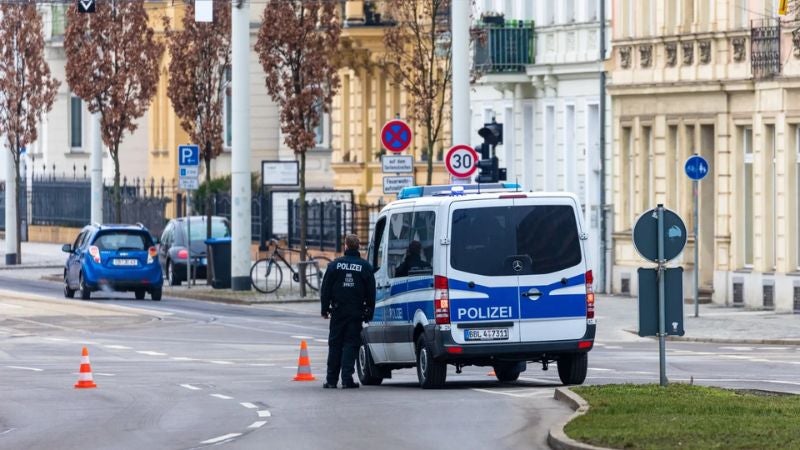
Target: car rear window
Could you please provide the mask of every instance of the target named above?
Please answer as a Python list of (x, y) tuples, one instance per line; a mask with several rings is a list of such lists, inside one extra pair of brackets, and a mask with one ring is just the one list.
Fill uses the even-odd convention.
[(110, 230), (104, 232), (98, 233), (92, 245), (97, 246), (102, 251), (119, 251), (126, 250), (131, 251), (142, 250), (146, 250), (152, 245), (152, 241), (148, 233), (131, 230)]
[(450, 266), (457, 270), (485, 276), (539, 274), (552, 273), (580, 264), (582, 257), (576, 219), (573, 208), (567, 205), (520, 206), (470, 208), (453, 210)]
[[(204, 241), (207, 237), (207, 233), (206, 218), (191, 218), (191, 241)], [(211, 238), (219, 238), (230, 237), (231, 235), (230, 229), (226, 221), (219, 219), (212, 219)], [(185, 234), (187, 226), (186, 222), (184, 221), (182, 226)]]

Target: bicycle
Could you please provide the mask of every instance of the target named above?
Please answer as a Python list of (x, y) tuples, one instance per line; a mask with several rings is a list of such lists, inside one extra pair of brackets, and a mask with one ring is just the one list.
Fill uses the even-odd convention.
[(283, 271), (278, 262), (282, 262), (292, 274), (293, 281), (300, 282), (300, 270), (304, 270), (305, 278), (305, 284), (311, 289), (316, 291), (320, 289), (324, 272), (331, 260), (323, 256), (311, 256), (305, 261), (299, 262), (297, 271), (287, 260), (281, 252), (289, 249), (282, 249), (275, 239), (270, 239), (269, 246), (274, 245), (274, 251), (267, 257), (259, 259), (252, 265), (250, 273), (251, 283), (256, 290), (263, 293), (271, 293), (280, 288), (283, 280)]

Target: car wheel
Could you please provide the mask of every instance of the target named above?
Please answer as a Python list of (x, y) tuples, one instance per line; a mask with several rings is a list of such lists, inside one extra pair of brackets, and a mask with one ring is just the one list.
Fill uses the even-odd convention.
[(417, 373), (420, 386), (424, 389), (432, 389), (441, 388), (445, 383), (447, 371), (447, 364), (433, 360), (433, 353), (423, 334), (417, 339)]
[(558, 360), (557, 363), (559, 377), (563, 384), (568, 385), (579, 385), (583, 383), (587, 375), (588, 363), (588, 353), (579, 353), (575, 354), (562, 355)]
[(367, 344), (363, 343), (359, 348), (358, 354), (357, 369), (359, 379), (362, 385), (379, 385), (383, 382), (383, 377), (379, 376), (380, 370), (374, 363), (371, 353)]
[(152, 290), (150, 294), (153, 301), (160, 301), (162, 297), (162, 288), (157, 288)]
[(79, 276), (79, 283), (81, 294), (81, 299), (85, 300), (89, 300), (91, 296), (91, 292), (87, 285), (86, 284), (82, 272)]
[(146, 293), (144, 289), (138, 289), (136, 290), (135, 291), (135, 298), (138, 300), (143, 300), (145, 297), (145, 293)]
[(493, 366), (496, 378), (501, 382), (512, 382), (517, 381), (519, 377), (521, 372), (518, 367), (519, 366), (516, 362), (512, 364), (505, 364)]
[(171, 261), (167, 261), (167, 276), (168, 282), (170, 286), (181, 286), (181, 280), (175, 272), (174, 267)]
[(65, 271), (64, 280), (64, 294), (65, 298), (74, 298), (75, 290), (70, 288), (69, 285), (66, 274), (66, 272)]

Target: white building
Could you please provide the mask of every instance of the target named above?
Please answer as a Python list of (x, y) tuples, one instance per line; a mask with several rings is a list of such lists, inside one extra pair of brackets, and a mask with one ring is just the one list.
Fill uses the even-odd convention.
[[(474, 40), (474, 66), (482, 75), (472, 87), (471, 106), (473, 145), (481, 142), (476, 130), (493, 118), (504, 126), (504, 142), (497, 150), (500, 166), (506, 168), (508, 181), (520, 183), (526, 190), (574, 192), (582, 201), (589, 233), (588, 250), (590, 266), (595, 270), (596, 289), (604, 289), (609, 278), (603, 273), (610, 264), (602, 253), (602, 160), (606, 154), (605, 179), (611, 180), (610, 145), (612, 141), (610, 120), (606, 119), (606, 152), (600, 148), (600, 74), (604, 64), (600, 60), (600, 0), (478, 0), (474, 26), (484, 30), (481, 37)], [(610, 36), (610, 2), (606, 1), (606, 42)], [(605, 101), (606, 118), (610, 117), (610, 101)], [(607, 239), (606, 250), (611, 245)]]

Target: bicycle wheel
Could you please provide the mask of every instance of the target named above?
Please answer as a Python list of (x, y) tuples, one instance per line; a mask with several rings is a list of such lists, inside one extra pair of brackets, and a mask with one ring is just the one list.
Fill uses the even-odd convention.
[(307, 286), (313, 290), (317, 291), (320, 289), (325, 271), (328, 265), (331, 261), (328, 257), (318, 256), (316, 257), (311, 257), (308, 261), (316, 261), (316, 264), (307, 264), (303, 265), (305, 273), (305, 279)]
[(281, 286), (283, 275), (282, 270), (274, 260), (270, 259), (260, 259), (253, 264), (250, 272), (251, 282), (253, 287), (260, 292), (265, 293), (271, 293), (275, 291)]

